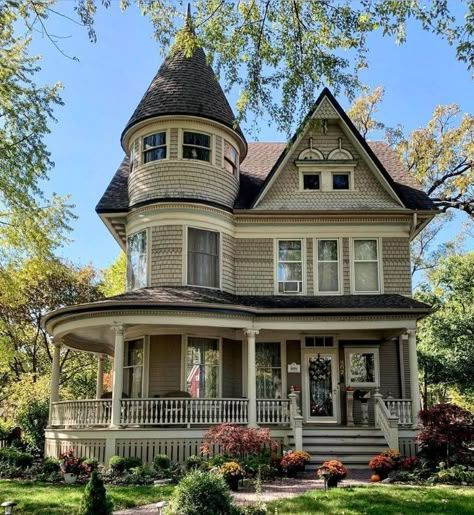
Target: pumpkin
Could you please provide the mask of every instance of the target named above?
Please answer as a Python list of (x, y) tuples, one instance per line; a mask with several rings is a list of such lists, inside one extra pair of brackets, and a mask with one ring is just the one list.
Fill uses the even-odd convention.
[(370, 479), (372, 482), (376, 482), (380, 481), (380, 476), (377, 474), (372, 474), (370, 478)]

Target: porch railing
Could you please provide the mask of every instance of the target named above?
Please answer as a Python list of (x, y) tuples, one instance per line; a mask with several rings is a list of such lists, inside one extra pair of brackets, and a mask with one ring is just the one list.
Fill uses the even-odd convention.
[(102, 399), (100, 400), (80, 400), (55, 402), (52, 407), (51, 426), (75, 427), (106, 426), (110, 424), (111, 416), (112, 400)]
[(290, 421), (290, 401), (287, 399), (257, 399), (257, 423), (265, 425), (270, 424), (289, 425)]
[(187, 426), (196, 425), (212, 425), (226, 422), (240, 424), (247, 424), (247, 399), (202, 399), (180, 398), (156, 398), (151, 399), (125, 399), (121, 401), (121, 425), (150, 425), (155, 426), (164, 425), (168, 426), (173, 425)]
[(391, 414), (397, 416), (399, 425), (404, 426), (412, 426), (412, 399), (401, 399), (385, 398), (384, 401)]
[(398, 450), (399, 448), (398, 425), (398, 416), (391, 413), (380, 394), (374, 394), (375, 404), (375, 426), (381, 429), (390, 448)]

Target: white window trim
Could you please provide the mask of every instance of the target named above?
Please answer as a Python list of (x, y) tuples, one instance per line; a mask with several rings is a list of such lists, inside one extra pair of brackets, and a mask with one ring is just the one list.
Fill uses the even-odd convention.
[[(380, 387), (380, 374), (379, 351), (379, 347), (362, 347), (350, 346), (345, 348), (345, 380), (346, 386), (361, 388), (366, 387)], [(350, 358), (350, 354), (354, 353), (374, 353), (374, 366), (375, 382), (355, 382), (351, 381)]]
[[(329, 161), (320, 162), (302, 161), (297, 161), (296, 165), (298, 169), (299, 177), (299, 181), (298, 188), (299, 192), (310, 193), (310, 192), (318, 194), (321, 192), (351, 192), (356, 191), (354, 177), (355, 163), (340, 164)], [(337, 190), (333, 189), (332, 178), (332, 174), (349, 174), (349, 182), (350, 188), (347, 190)], [(313, 175), (320, 174), (320, 186), (319, 190), (305, 190), (303, 186), (303, 175), (307, 174)]]
[[(299, 169), (299, 191), (302, 192), (306, 193), (311, 192), (317, 192), (322, 191), (322, 172), (318, 171), (312, 171)], [(319, 189), (305, 189), (304, 186), (304, 176), (307, 175), (318, 175), (319, 177)]]
[[(306, 294), (306, 238), (278, 238), (274, 240), (274, 294), (277, 295), (287, 296), (291, 295), (298, 296)], [(279, 241), (301, 241), (302, 275), (302, 292), (289, 292), (287, 293), (279, 292), (278, 270), (279, 256)]]
[[(182, 335), (181, 352), (181, 391), (186, 392), (187, 390), (187, 358), (188, 342), (189, 338), (198, 338), (202, 339), (204, 338), (218, 341), (219, 361), (218, 390), (216, 399), (222, 398), (222, 391), (223, 383), (222, 379), (223, 367), (223, 337), (210, 336), (199, 334), (186, 334)], [(200, 399), (204, 399), (204, 397), (199, 397)]]
[[(216, 290), (222, 290), (222, 282), (223, 250), (223, 233), (220, 231), (203, 227), (192, 225), (185, 225), (183, 232), (183, 285), (188, 286), (211, 289)], [(217, 233), (219, 234), (219, 252), (218, 261), (219, 271), (218, 286), (216, 287), (195, 285), (188, 283), (188, 229), (190, 228), (205, 231)]]
[(240, 174), (240, 156), (239, 152), (232, 143), (224, 138), (222, 138), (222, 168), (229, 173), (225, 168), (225, 164), (226, 160), (225, 155), (225, 145), (226, 143), (232, 147), (236, 153), (236, 160), (235, 167), (236, 165), (236, 170), (235, 174), (232, 174), (232, 176), (239, 180)]
[[(320, 349), (326, 348), (330, 349), (334, 348), (339, 345), (338, 344), (336, 336), (332, 334), (307, 333), (309, 334), (304, 334), (301, 339), (301, 348), (304, 349), (315, 349), (313, 348)], [(332, 338), (333, 340), (333, 346), (307, 346), (306, 343), (306, 337), (315, 337)]]
[(146, 258), (147, 262), (146, 271), (146, 283), (145, 287), (150, 287), (151, 269), (151, 261), (150, 256), (151, 254), (150, 249), (151, 245), (150, 232), (149, 228), (143, 228), (126, 235), (125, 241), (126, 243), (125, 253), (126, 255), (126, 274), (125, 281), (126, 291), (133, 291), (141, 288), (129, 288), (128, 281), (128, 238), (137, 234), (144, 232), (146, 236)]
[[(359, 295), (382, 294), (384, 290), (383, 283), (383, 269), (382, 265), (383, 261), (382, 256), (382, 252), (381, 237), (358, 237), (356, 238), (351, 238), (349, 248), (350, 272), (351, 294)], [(368, 240), (372, 240), (377, 242), (377, 252), (378, 274), (378, 283), (379, 289), (375, 291), (356, 291), (355, 286), (355, 265), (354, 258), (355, 254), (354, 247), (354, 242), (358, 240), (364, 241)]]
[(149, 343), (148, 338), (144, 337), (129, 338), (124, 341), (124, 364), (125, 362), (125, 357), (128, 353), (128, 345), (130, 341), (142, 340), (143, 344), (143, 361), (142, 365), (124, 365), (122, 369), (123, 369), (123, 376), (122, 393), (124, 389), (125, 377), (125, 370), (128, 369), (142, 367), (142, 396), (139, 398), (147, 398), (148, 394), (148, 384), (147, 361), (149, 364)]
[[(352, 192), (355, 190), (354, 185), (354, 175), (353, 170), (349, 170), (346, 169), (338, 171), (333, 171), (331, 172), (330, 181), (330, 189), (331, 191), (340, 192)], [(349, 177), (349, 188), (347, 189), (337, 189), (333, 188), (333, 176), (335, 175), (348, 175)]]
[[(143, 135), (138, 138), (139, 144), (139, 153), (138, 151), (139, 161), (136, 166), (150, 167), (157, 164), (156, 163), (169, 161), (170, 157), (170, 137), (171, 133), (170, 128), (162, 128), (164, 129), (151, 131)], [(166, 157), (163, 159), (151, 161), (147, 163), (144, 162), (144, 138), (159, 133), (166, 133)]]
[[(280, 363), (281, 369), (282, 391), (282, 395), (281, 399), (288, 399), (287, 380), (287, 345), (286, 340), (282, 339), (264, 338), (257, 338), (255, 343), (280, 343)], [(245, 384), (247, 381), (247, 377), (245, 374)], [(265, 400), (271, 400), (273, 399), (266, 398)], [(244, 347), (242, 350), (244, 351)], [(257, 365), (256, 370), (257, 372)]]
[[(211, 165), (215, 165), (216, 148), (215, 136), (209, 132), (198, 129), (194, 129), (180, 128), (179, 130), (178, 159), (183, 160), (188, 162), (192, 162), (207, 163)], [(210, 161), (205, 161), (197, 159), (191, 159), (183, 157), (184, 132), (188, 132), (192, 133), (201, 134), (209, 136), (210, 140), (210, 144), (209, 148), (210, 154)], [(206, 147), (199, 147), (202, 148), (208, 148)], [(222, 153), (224, 150), (222, 147)]]
[[(314, 238), (313, 257), (314, 285), (314, 290), (317, 295), (343, 295), (343, 261), (342, 257), (343, 247), (343, 243), (342, 238)], [(326, 241), (328, 240), (337, 241), (338, 263), (338, 290), (326, 292), (327, 291), (319, 291), (318, 262), (318, 241)]]

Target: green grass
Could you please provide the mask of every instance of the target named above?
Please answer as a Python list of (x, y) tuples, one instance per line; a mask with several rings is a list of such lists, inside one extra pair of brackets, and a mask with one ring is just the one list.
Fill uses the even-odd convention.
[(315, 490), (294, 498), (280, 500), (268, 504), (271, 514), (277, 509), (278, 515), (288, 514), (295, 515), (317, 514), (352, 515), (425, 515), (433, 514), (454, 515), (472, 515), (474, 511), (474, 488), (424, 487), (410, 487), (376, 485), (365, 487), (341, 488), (333, 489), (327, 492), (320, 490)]
[[(0, 504), (6, 500), (13, 500), (19, 504), (15, 509), (15, 515), (33, 514), (40, 515), (73, 515), (78, 508), (85, 485), (56, 485), (23, 481), (0, 481)], [(114, 503), (114, 508), (118, 510), (155, 502), (169, 498), (173, 490), (173, 486), (162, 486), (158, 487), (150, 486), (108, 486), (107, 490)]]

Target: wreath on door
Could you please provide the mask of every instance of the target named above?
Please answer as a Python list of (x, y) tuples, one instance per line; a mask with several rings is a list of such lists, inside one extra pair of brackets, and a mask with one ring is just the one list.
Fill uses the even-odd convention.
[(309, 373), (311, 380), (315, 381), (319, 381), (327, 379), (330, 374), (331, 370), (331, 359), (327, 357), (321, 357), (318, 353), (318, 357), (311, 357), (309, 361)]

